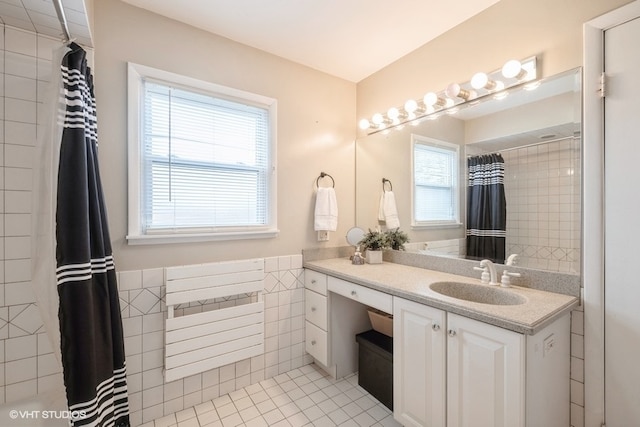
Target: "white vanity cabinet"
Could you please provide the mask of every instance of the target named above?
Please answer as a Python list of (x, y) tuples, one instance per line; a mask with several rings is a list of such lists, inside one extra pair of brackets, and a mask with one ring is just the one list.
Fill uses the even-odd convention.
[(405, 426), (456, 427), (560, 427), (569, 425), (569, 315), (564, 316), (534, 335), (525, 335), (394, 296), (394, 418)]
[(329, 308), (327, 294), (327, 275), (310, 270), (305, 270), (305, 351), (326, 367), (329, 365), (329, 347), (328, 324), (328, 314)]
[(358, 346), (355, 338), (356, 334), (371, 329), (367, 311), (367, 305), (392, 313), (392, 295), (381, 292), (311, 270), (306, 269), (305, 277), (305, 349), (323, 369), (336, 379), (358, 371)]
[(446, 417), (446, 315), (444, 311), (411, 301), (394, 297), (393, 304), (394, 363), (393, 367), (394, 387), (394, 418), (405, 427), (416, 426), (444, 426)]
[(496, 427), (524, 427), (525, 373), (525, 335), (454, 314), (448, 313), (447, 318), (447, 427), (487, 426)]

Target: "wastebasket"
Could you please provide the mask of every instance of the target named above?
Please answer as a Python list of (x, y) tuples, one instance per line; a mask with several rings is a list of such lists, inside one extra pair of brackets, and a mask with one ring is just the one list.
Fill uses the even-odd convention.
[(370, 330), (356, 335), (356, 340), (359, 345), (359, 350), (358, 361), (359, 367), (358, 384), (388, 408), (393, 411), (393, 338), (380, 333), (374, 330)]

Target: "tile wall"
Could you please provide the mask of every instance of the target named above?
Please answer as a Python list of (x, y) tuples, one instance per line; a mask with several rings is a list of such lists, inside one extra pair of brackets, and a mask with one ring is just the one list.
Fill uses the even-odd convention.
[[(164, 321), (166, 317), (166, 307), (164, 303), (163, 269), (155, 269), (119, 272), (120, 299), (124, 329), (132, 425), (138, 425), (190, 407), (311, 363), (312, 359), (304, 352), (304, 281), (301, 255), (265, 258), (265, 281), (264, 290), (265, 312), (265, 354), (169, 383), (164, 382), (162, 371), (164, 363)], [(218, 299), (180, 308), (184, 312), (195, 312), (242, 303), (244, 298), (236, 299)]]
[(584, 427), (585, 424), (584, 419), (584, 313), (582, 305), (571, 312), (571, 406), (570, 413), (571, 427)]
[(502, 152), (505, 162), (505, 189), (507, 204), (507, 254), (518, 253), (519, 257), (516, 265), (526, 267), (569, 273), (580, 274), (580, 180), (580, 140), (571, 138), (545, 144)]
[(53, 387), (60, 388), (62, 381), (59, 364), (54, 356), (44, 331), (31, 286), (31, 236), (31, 206), (32, 172), (39, 121), (42, 117), (41, 108), (46, 85), (51, 73), (51, 63), (53, 48), (60, 46), (60, 41), (10, 27), (0, 26), (0, 95), (3, 99), (0, 103), (0, 214), (0, 403), (13, 401), (45, 391)]

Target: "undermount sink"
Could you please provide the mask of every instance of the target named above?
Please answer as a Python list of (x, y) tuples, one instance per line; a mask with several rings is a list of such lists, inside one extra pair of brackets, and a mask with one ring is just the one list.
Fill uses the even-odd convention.
[(487, 285), (479, 285), (461, 282), (444, 281), (442, 282), (436, 282), (430, 285), (430, 289), (443, 295), (472, 302), (495, 305), (518, 305), (527, 302), (526, 298), (520, 295), (498, 288)]

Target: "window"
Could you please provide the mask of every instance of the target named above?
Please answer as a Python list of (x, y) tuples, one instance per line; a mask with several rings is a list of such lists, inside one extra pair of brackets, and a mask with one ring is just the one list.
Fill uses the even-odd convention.
[(412, 164), (413, 169), (412, 222), (413, 227), (428, 226), (459, 226), (459, 153), (458, 145), (416, 135), (412, 135), (412, 151), (413, 155)]
[(127, 238), (130, 243), (157, 243), (161, 242), (271, 237), (276, 236), (275, 205), (275, 126), (276, 104), (275, 100), (135, 64), (129, 64), (129, 234)]

